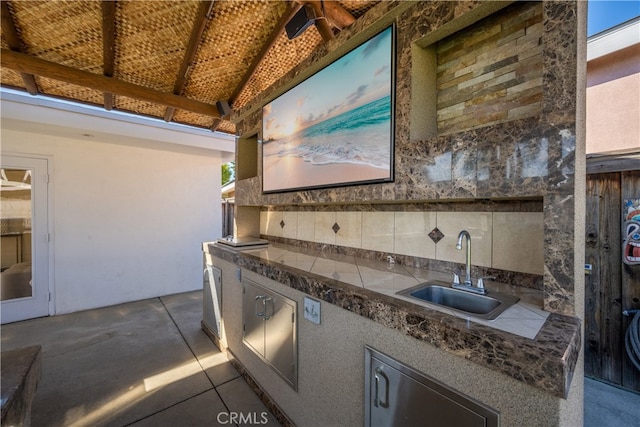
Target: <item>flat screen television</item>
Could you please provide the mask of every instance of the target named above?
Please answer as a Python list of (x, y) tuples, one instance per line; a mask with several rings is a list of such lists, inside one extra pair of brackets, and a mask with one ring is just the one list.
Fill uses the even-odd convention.
[(262, 193), (282, 192), (393, 181), (394, 151), (395, 26), (390, 26), (369, 39), (263, 107), (262, 116)]

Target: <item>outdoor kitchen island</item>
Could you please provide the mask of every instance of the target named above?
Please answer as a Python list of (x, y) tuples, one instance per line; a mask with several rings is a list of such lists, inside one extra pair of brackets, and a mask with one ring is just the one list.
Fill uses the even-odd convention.
[[(207, 244), (213, 264), (222, 272), (222, 346), (265, 398), (272, 401), (294, 425), (364, 425), (371, 406), (387, 407), (388, 380), (366, 358), (371, 348), (498, 415), (500, 426), (581, 426), (583, 422), (583, 382), (582, 321), (584, 316), (585, 148), (586, 3), (549, 0), (539, 2), (437, 1), (381, 2), (330, 41), (317, 46), (303, 63), (256, 95), (249, 104), (233, 111), (231, 119), (236, 125), (236, 192), (233, 236), (265, 238), (271, 242), (267, 251), (238, 251)], [(307, 132), (273, 120), (282, 97), (384, 33), (391, 27), (391, 67), (368, 68), (373, 72), (393, 70), (391, 108), (391, 156), (382, 156), (394, 179), (355, 184), (335, 170), (351, 161), (352, 146), (368, 148), (369, 135), (330, 145), (312, 138), (287, 145), (284, 130)], [(433, 278), (450, 284), (463, 258), (454, 239), (466, 230), (473, 240), (473, 256), (467, 257), (474, 278), (497, 275), (501, 291), (521, 284), (520, 301), (493, 321), (477, 321), (411, 302), (395, 292)], [(317, 109), (303, 115), (301, 105), (312, 105), (310, 92), (290, 104), (299, 107), (285, 124), (303, 124), (333, 109)], [(344, 94), (344, 106), (358, 97), (360, 83), (338, 90), (335, 77), (323, 93)], [(293, 311), (288, 326), (274, 329), (267, 326), (276, 314), (276, 305)], [(271, 186), (274, 178), (336, 178), (328, 184), (322, 181)], [(268, 345), (287, 341), (287, 353), (269, 353)], [(411, 393), (389, 396), (409, 405)], [(293, 365), (293, 372), (284, 372), (284, 355)], [(329, 155), (316, 156), (320, 148), (330, 146)], [(271, 134), (279, 123), (281, 135)]]
[[(271, 243), (268, 248), (237, 251), (219, 244), (209, 243), (205, 249), (211, 256), (214, 266), (222, 270), (222, 336), (219, 344), (257, 392), (280, 417), (281, 422), (299, 425), (313, 425), (321, 420), (324, 425), (362, 425), (364, 416), (365, 376), (364, 368), (365, 346), (374, 348), (453, 389), (491, 408), (500, 414), (500, 425), (571, 425), (571, 381), (580, 347), (580, 323), (578, 318), (550, 313), (533, 339), (492, 327), (490, 322), (479, 322), (415, 304), (362, 286), (354, 285), (354, 277), (340, 280), (311, 272), (311, 265), (328, 260), (344, 270), (350, 257), (319, 252), (296, 246)], [(243, 342), (243, 285), (248, 280), (296, 302), (297, 364), (295, 387), (290, 386)], [(386, 281), (392, 286), (406, 286), (430, 278), (444, 279), (448, 274), (388, 265), (384, 262), (355, 259), (360, 271), (377, 271), (378, 283)], [(320, 324), (306, 320), (303, 315), (305, 296), (321, 303)], [(526, 292), (519, 295), (527, 301)], [(518, 323), (517, 318), (507, 323)]]

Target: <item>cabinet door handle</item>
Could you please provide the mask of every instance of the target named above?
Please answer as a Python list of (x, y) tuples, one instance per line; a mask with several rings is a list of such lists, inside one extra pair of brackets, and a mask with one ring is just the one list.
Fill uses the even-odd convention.
[[(376, 407), (389, 408), (389, 380), (385, 373), (384, 373), (380, 367), (376, 367), (374, 376), (375, 382), (375, 391), (374, 406)], [(384, 378), (385, 384), (384, 400), (381, 400), (379, 397), (380, 377)]]
[[(264, 300), (265, 313), (264, 319), (265, 321), (270, 319), (275, 313), (275, 308), (273, 299), (270, 297), (265, 297)], [(268, 308), (270, 302), (272, 310), (270, 316), (268, 313)]]
[(265, 312), (263, 311), (258, 311), (258, 304), (261, 303), (264, 310), (265, 307), (264, 300), (267, 297), (263, 295), (259, 295), (255, 297), (254, 307), (256, 316), (259, 317), (264, 318), (265, 316)]

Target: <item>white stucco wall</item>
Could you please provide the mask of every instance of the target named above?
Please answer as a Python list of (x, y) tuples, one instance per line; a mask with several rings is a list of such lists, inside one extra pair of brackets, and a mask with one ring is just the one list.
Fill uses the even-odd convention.
[(53, 166), (50, 208), (52, 212), (53, 293), (55, 314), (59, 314), (202, 288), (202, 263), (201, 242), (216, 239), (221, 235), (220, 186), (221, 152), (146, 140), (126, 139), (101, 135), (97, 137), (59, 133), (55, 136), (47, 135), (40, 128), (37, 133), (8, 127), (3, 119), (2, 136), (2, 153), (30, 153), (50, 156)]

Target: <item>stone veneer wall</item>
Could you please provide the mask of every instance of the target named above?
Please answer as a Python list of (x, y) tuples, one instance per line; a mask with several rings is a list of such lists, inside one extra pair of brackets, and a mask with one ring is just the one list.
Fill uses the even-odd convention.
[(503, 13), (486, 18), (480, 23), (437, 42), (436, 52), (437, 60), (437, 133), (450, 133), (539, 115), (542, 107), (542, 46), (540, 42), (542, 35), (542, 4), (535, 2), (524, 6), (515, 5), (505, 9)]
[[(535, 197), (543, 199), (544, 243), (544, 308), (549, 311), (569, 315), (577, 315), (575, 295), (583, 285), (575, 252), (583, 233), (574, 208), (584, 198), (576, 187), (576, 177), (584, 178), (584, 163), (580, 160), (584, 154), (584, 134), (576, 100), (584, 99), (578, 88), (578, 80), (584, 77), (578, 58), (579, 49), (586, 44), (586, 35), (579, 11), (579, 1), (542, 1), (542, 33), (540, 37), (542, 69), (542, 97), (539, 115), (452, 133), (416, 138), (411, 131), (418, 116), (414, 107), (412, 79), (421, 71), (419, 61), (412, 61), (416, 52), (476, 23), (506, 7), (530, 8), (530, 3), (519, 3), (510, 7), (508, 2), (461, 1), (430, 1), (426, 2), (383, 2), (371, 10), (351, 27), (341, 32), (335, 41), (318, 50), (248, 106), (234, 113), (233, 118), (237, 125), (238, 147), (247, 146), (261, 157), (261, 148), (258, 141), (261, 123), (261, 106), (336, 59), (392, 22), (397, 26), (395, 142), (395, 181), (391, 183), (269, 194), (262, 194), (260, 161), (236, 183), (236, 201), (239, 211), (253, 207), (283, 205), (317, 205), (331, 203), (376, 203), (455, 200), (518, 199)], [(245, 216), (255, 222), (249, 228), (259, 228), (259, 210), (255, 215)], [(243, 157), (237, 157), (236, 168), (243, 170)], [(438, 180), (433, 179), (433, 168), (438, 168)]]

